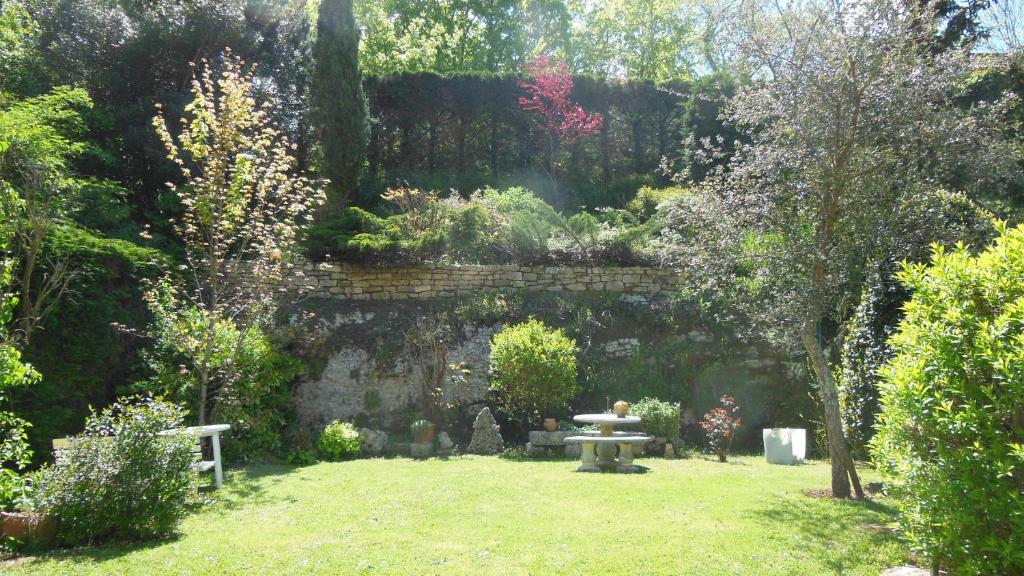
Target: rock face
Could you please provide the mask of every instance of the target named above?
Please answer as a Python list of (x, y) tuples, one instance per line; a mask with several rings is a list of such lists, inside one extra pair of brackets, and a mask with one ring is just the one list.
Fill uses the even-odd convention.
[(363, 436), (363, 440), (361, 444), (361, 450), (370, 455), (379, 455), (383, 453), (387, 447), (388, 441), (388, 436), (385, 432), (368, 428), (360, 428), (359, 431)]
[(474, 421), (472, 439), (466, 451), (473, 454), (488, 455), (500, 454), (504, 447), (499, 426), (497, 425), (489, 408), (485, 407), (480, 412)]
[[(388, 428), (400, 423), (404, 409), (420, 404), (422, 369), (412, 358), (404, 342), (379, 346), (394, 356), (386, 361), (380, 349), (364, 349), (355, 344), (341, 345), (332, 351), (318, 378), (300, 383), (294, 396), (300, 422), (309, 430), (320, 430), (332, 420), (353, 421), (362, 414), (373, 414), (374, 426)], [(489, 362), (489, 343), (492, 336), (500, 329), (500, 325), (466, 327), (460, 337), (448, 350), (448, 364), (464, 364), (469, 371), (463, 383), (457, 386), (447, 381), (443, 390), (445, 402), (466, 406), (483, 401), (488, 393), (487, 369)], [(362, 325), (345, 325), (335, 330), (341, 333), (375, 330), (379, 333), (394, 330), (391, 325), (374, 321)], [(383, 315), (377, 315), (376, 320), (382, 320)]]

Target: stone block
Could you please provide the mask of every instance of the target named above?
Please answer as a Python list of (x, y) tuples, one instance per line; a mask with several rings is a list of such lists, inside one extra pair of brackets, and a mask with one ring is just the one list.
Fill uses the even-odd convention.
[(581, 454), (582, 448), (581, 444), (570, 444), (564, 446), (564, 456), (572, 458), (580, 458)]
[(565, 446), (564, 438), (577, 434), (577, 431), (557, 431), (553, 432), (541, 431), (529, 431), (529, 442), (535, 446), (549, 447), (552, 446)]
[(533, 444), (528, 442), (526, 445), (526, 452), (527, 456), (535, 458), (540, 457), (545, 457), (547, 454), (547, 449), (542, 446), (537, 446)]
[(410, 456), (414, 458), (427, 458), (432, 455), (434, 448), (433, 443), (413, 443), (409, 445), (410, 452)]

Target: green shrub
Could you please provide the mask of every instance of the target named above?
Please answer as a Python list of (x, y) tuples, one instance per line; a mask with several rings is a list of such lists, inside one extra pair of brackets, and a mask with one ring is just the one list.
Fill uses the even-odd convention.
[(330, 461), (338, 461), (353, 458), (359, 455), (362, 441), (361, 435), (352, 424), (335, 420), (330, 423), (320, 434), (317, 444), (317, 451), (321, 458)]
[(194, 489), (191, 448), (196, 440), (190, 436), (157, 434), (162, 430), (179, 427), (184, 419), (183, 410), (162, 400), (134, 398), (119, 401), (87, 419), (85, 432), (74, 439), (56, 464), (43, 470), (39, 477), (38, 496), (41, 509), (59, 519), (58, 539), (65, 544), (78, 544), (109, 539), (138, 540), (168, 535), (187, 512)]
[(669, 442), (673, 442), (678, 437), (681, 425), (681, 404), (661, 401), (655, 398), (644, 398), (631, 406), (630, 412), (642, 419), (639, 427), (645, 433), (652, 436), (667, 438)]
[(576, 368), (577, 345), (559, 329), (554, 330), (537, 320), (531, 319), (524, 323), (509, 326), (492, 337), (491, 344), (490, 371), (490, 388), (497, 393), (500, 405), (508, 415), (527, 423), (537, 418), (540, 412), (551, 413), (564, 409), (579, 391)]
[(199, 382), (194, 370), (182, 370), (181, 366), (190, 367), (201, 361), (209, 362), (230, 385), (220, 385), (210, 394), (214, 401), (213, 421), (231, 424), (232, 432), (223, 442), (224, 458), (228, 461), (249, 461), (283, 457), (285, 452), (283, 437), (291, 407), (289, 395), (291, 381), (303, 371), (301, 362), (280, 350), (277, 344), (257, 326), (251, 326), (242, 338), (235, 323), (223, 319), (216, 321), (214, 328), (214, 344), (210, 358), (196, 358), (192, 344), (196, 339), (205, 337), (210, 319), (199, 310), (192, 308), (173, 316), (158, 318), (152, 333), (156, 336), (152, 350), (145, 355), (155, 376), (137, 384), (135, 388), (162, 395), (194, 410), (198, 409)]
[(486, 258), (493, 249), (487, 245), (489, 239), (492, 220), (486, 208), (479, 204), (471, 204), (462, 209), (454, 211), (451, 216), (447, 240), (448, 244), (448, 250), (455, 255), (465, 259), (478, 259), (482, 256)]
[(890, 489), (901, 502), (900, 525), (913, 547), (956, 574), (1024, 574), (1024, 411), (1024, 226), (1007, 231), (1004, 226), (996, 243), (975, 257), (962, 246), (951, 251), (935, 248), (930, 265), (906, 265), (899, 277), (914, 293), (898, 331), (890, 341), (896, 353), (882, 370), (881, 407), (876, 435), (871, 444), (872, 454)]
[(685, 195), (689, 193), (688, 189), (681, 187), (656, 188), (648, 186), (644, 186), (639, 189), (636, 194), (627, 204), (626, 209), (631, 213), (641, 220), (645, 221), (651, 218), (656, 214), (658, 206), (669, 199)]

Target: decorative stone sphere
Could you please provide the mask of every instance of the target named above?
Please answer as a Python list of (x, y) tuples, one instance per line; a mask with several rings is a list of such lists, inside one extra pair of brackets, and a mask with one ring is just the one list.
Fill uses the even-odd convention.
[(615, 414), (619, 417), (624, 417), (628, 412), (630, 407), (629, 403), (622, 400), (618, 400), (613, 406), (613, 410)]

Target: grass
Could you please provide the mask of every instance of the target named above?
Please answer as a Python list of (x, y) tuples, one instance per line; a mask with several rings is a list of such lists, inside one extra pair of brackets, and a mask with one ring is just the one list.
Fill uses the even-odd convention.
[(882, 569), (903, 563), (906, 552), (884, 526), (892, 521), (894, 511), (886, 501), (851, 502), (809, 497), (803, 491), (827, 486), (829, 467), (819, 463), (796, 467), (769, 466), (758, 457), (740, 457), (724, 465), (700, 457), (687, 460), (640, 459), (636, 462), (649, 468), (647, 474), (578, 474), (569, 460), (518, 461), (487, 457), (460, 457), (447, 460), (374, 459), (303, 467), (255, 466), (232, 471), (213, 503), (184, 521), (176, 538), (142, 545), (110, 545), (60, 551), (0, 569), (11, 576), (81, 574), (155, 575), (168, 574), (577, 574), (766, 575), (878, 575)]

